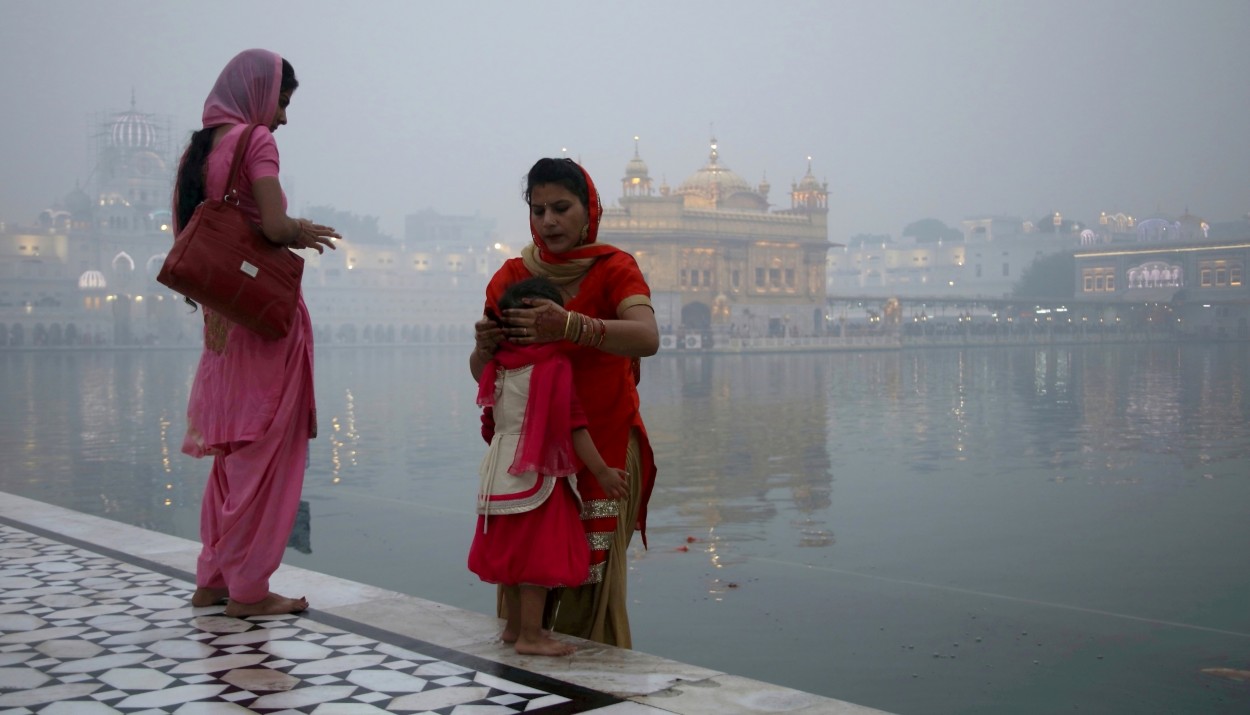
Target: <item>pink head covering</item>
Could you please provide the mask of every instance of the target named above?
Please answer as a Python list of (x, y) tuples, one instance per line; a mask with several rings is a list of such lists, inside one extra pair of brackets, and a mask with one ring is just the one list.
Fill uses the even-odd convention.
[(223, 69), (205, 102), (202, 117), (202, 126), (206, 128), (226, 124), (259, 124), (267, 126), (272, 122), (277, 111), (282, 73), (282, 59), (278, 54), (262, 49), (252, 49), (238, 53)]

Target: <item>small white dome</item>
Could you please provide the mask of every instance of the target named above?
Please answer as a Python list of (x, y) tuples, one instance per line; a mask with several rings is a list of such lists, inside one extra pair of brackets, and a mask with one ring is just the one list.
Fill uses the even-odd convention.
[(102, 272), (95, 270), (89, 270), (80, 275), (78, 282), (78, 288), (81, 290), (101, 290), (106, 289), (107, 285), (106, 278)]

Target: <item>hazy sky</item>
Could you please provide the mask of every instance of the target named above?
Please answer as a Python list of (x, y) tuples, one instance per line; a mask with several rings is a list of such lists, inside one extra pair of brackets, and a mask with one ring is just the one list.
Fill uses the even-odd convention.
[(753, 185), (768, 177), (773, 205), (788, 209), (790, 183), (804, 175), (810, 155), (815, 175), (830, 184), (830, 240), (862, 232), (899, 234), (913, 220), (934, 216), (952, 225), (971, 215), (1012, 215), (1033, 219), (1057, 210), (1076, 220), (1095, 221), (1099, 211), (1178, 215), (1186, 209), (1211, 221), (1236, 220), (1250, 210), (1250, 2), (1243, 0), (840, 1), (636, 0), (629, 2), (413, 2), (273, 1), (8, 0), (0, 4), (0, 88), (6, 116), (0, 139), (0, 220), (27, 223), (89, 176), (88, 137), (95, 117), (129, 108), (132, 90), (140, 111), (172, 117), (179, 147), (198, 124), (203, 100), (224, 63), (239, 50), (265, 46), (292, 61), (301, 82), (278, 140), (293, 211), (318, 203), (379, 218), (382, 229), (398, 237), (406, 214), (424, 210), (493, 217), (505, 240), (528, 238), (520, 179), (537, 157), (567, 152), (587, 165), (608, 203), (615, 203), (636, 136), (653, 177), (675, 187), (706, 163), (711, 131), (717, 136), (721, 161)]

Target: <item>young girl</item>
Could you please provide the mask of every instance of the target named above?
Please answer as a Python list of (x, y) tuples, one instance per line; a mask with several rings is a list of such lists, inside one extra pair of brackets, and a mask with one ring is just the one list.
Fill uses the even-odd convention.
[[(477, 502), (478, 521), (467, 566), (485, 582), (502, 584), (506, 618), (503, 641), (513, 643), (517, 653), (558, 656), (572, 654), (577, 647), (554, 639), (542, 630), (542, 618), (548, 589), (582, 584), (588, 577), (590, 551), (580, 517), (581, 501), (575, 482), (580, 460), (593, 474), (604, 491), (612, 500), (626, 497), (628, 489), (624, 470), (607, 467), (586, 430), (586, 419), (574, 392), (571, 365), (557, 343), (519, 345), (504, 341), (485, 368), (479, 382), (478, 404), (489, 410), (483, 432), (491, 444), (480, 468), (481, 482)], [(559, 289), (545, 278), (531, 278), (511, 285), (500, 299), (500, 310), (522, 307), (524, 298), (543, 298), (562, 303)]]

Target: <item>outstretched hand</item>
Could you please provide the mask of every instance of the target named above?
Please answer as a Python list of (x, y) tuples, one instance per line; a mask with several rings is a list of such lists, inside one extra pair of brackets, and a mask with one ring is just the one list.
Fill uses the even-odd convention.
[(295, 240), (291, 242), (290, 247), (296, 249), (316, 249), (319, 254), (324, 252), (326, 247), (336, 251), (335, 241), (343, 239), (341, 235), (332, 227), (316, 223), (301, 217), (298, 221), (301, 230)]

